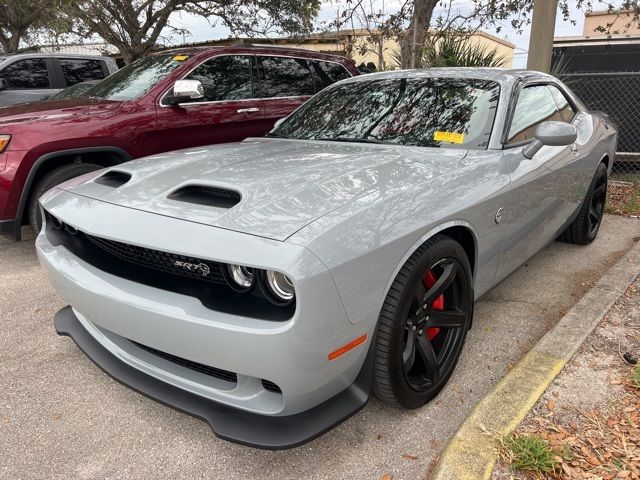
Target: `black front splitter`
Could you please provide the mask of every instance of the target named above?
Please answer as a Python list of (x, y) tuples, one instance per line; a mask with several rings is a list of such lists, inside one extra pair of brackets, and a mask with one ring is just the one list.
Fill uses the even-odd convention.
[(368, 400), (371, 384), (371, 349), (364, 367), (353, 384), (345, 390), (321, 404), (311, 409), (294, 415), (275, 417), (251, 413), (220, 404), (163, 382), (136, 369), (121, 361), (98, 342), (85, 329), (74, 314), (71, 307), (67, 306), (58, 312), (53, 319), (58, 334), (72, 337), (80, 349), (101, 369), (116, 380), (138, 392), (166, 405), (208, 422), (216, 436), (223, 439), (253, 447), (268, 449), (282, 449), (291, 448), (305, 443), (321, 435), (362, 409)]

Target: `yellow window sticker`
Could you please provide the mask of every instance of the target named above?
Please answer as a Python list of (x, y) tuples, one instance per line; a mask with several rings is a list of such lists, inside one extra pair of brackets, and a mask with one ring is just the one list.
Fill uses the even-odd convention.
[(172, 58), (174, 61), (178, 61), (180, 62), (184, 61), (188, 59), (188, 55), (176, 55)]
[(434, 134), (434, 140), (438, 141), (442, 141), (459, 144), (462, 144), (464, 140), (464, 134), (451, 132), (436, 131)]

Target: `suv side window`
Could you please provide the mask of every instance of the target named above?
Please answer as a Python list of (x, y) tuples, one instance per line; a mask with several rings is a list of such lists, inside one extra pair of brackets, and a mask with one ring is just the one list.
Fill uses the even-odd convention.
[(204, 98), (200, 101), (217, 101), (247, 99), (252, 98), (251, 60), (249, 56), (219, 56), (206, 61), (185, 77), (187, 79), (199, 80), (202, 84), (204, 89)]
[(346, 69), (346, 68), (338, 63), (312, 60), (308, 63), (310, 63), (316, 87), (316, 91), (319, 91), (340, 80), (351, 77), (350, 73)]
[(82, 82), (94, 80), (100, 80), (105, 78), (105, 70), (102, 61), (87, 59), (61, 58), (59, 61), (67, 86), (71, 86)]
[(17, 61), (7, 66), (0, 72), (0, 76), (6, 80), (8, 89), (37, 89), (41, 88), (45, 89), (51, 87), (47, 65), (45, 58), (30, 58)]
[(536, 85), (524, 88), (519, 94), (509, 131), (507, 144), (510, 145), (526, 141), (531, 140), (535, 137), (535, 129), (541, 122), (554, 120), (561, 121), (560, 113), (550, 90), (547, 85)]
[(315, 94), (314, 82), (306, 60), (297, 58), (285, 57), (274, 57), (267, 56), (263, 57), (258, 57), (259, 71), (261, 86), (261, 98), (281, 97), (304, 96), (310, 96)]
[(564, 94), (557, 87), (553, 85), (549, 85), (548, 87), (550, 90), (558, 107), (560, 115), (562, 121), (569, 123), (571, 123), (574, 117), (577, 112), (572, 105), (568, 100)]

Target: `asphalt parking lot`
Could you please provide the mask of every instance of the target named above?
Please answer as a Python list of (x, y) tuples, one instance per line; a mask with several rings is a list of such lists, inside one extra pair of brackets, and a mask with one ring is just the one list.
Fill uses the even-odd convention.
[(586, 248), (554, 242), (488, 294), (476, 305), (474, 325), (457, 371), (438, 398), (422, 409), (408, 412), (392, 409), (373, 399), (364, 410), (321, 438), (299, 448), (278, 452), (260, 451), (218, 440), (205, 423), (163, 406), (132, 391), (107, 377), (79, 351), (71, 339), (54, 334), (52, 316), (65, 302), (53, 291), (39, 266), (31, 241), (14, 243), (0, 237), (0, 469), (0, 478), (88, 478), (377, 479), (388, 473), (396, 480), (424, 478), (430, 465), (469, 412), (514, 363), (538, 341), (611, 265), (629, 249), (640, 233), (640, 220), (606, 216), (597, 241)]

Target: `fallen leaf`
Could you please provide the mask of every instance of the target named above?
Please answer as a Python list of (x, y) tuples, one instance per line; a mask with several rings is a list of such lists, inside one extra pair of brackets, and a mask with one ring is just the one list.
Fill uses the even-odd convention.
[(550, 412), (551, 411), (555, 408), (556, 402), (553, 400), (549, 400), (547, 403), (547, 408)]
[(390, 474), (386, 473), (381, 477), (381, 480), (393, 480), (393, 478)]
[(407, 460), (414, 461), (418, 459), (418, 457), (412, 454), (410, 454), (406, 453), (405, 455), (404, 453), (402, 457)]

